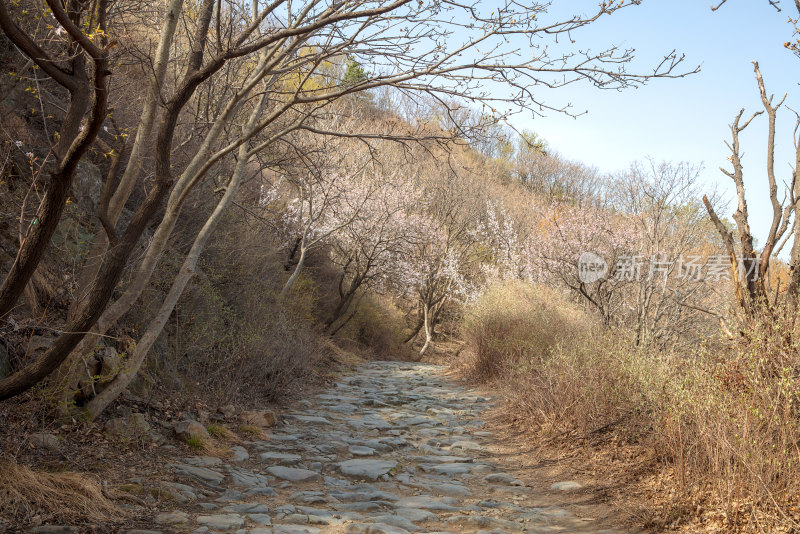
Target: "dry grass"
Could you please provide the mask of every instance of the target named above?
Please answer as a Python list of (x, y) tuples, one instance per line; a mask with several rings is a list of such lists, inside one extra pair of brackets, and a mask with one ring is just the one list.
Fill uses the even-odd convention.
[(651, 525), (662, 528), (693, 524), (721, 524), (727, 532), (746, 531), (776, 532), (800, 527), (800, 381), (798, 348), (785, 346), (786, 333), (754, 324), (749, 334), (733, 344), (699, 342), (691, 352), (657, 351), (633, 347), (623, 331), (603, 331), (570, 303), (553, 291), (512, 284), (494, 288), (468, 312), (464, 331), (469, 344), (461, 364), (467, 376), (493, 385), (505, 398), (514, 417), (526, 423), (544, 440), (571, 438), (589, 439), (610, 434), (648, 452), (669, 476), (659, 490), (665, 513), (650, 518)]
[(512, 282), (493, 287), (469, 310), (465, 318), (465, 335), (469, 348), (469, 358), (465, 370), (472, 378), (484, 381), (507, 375), (515, 367), (528, 365), (534, 361), (543, 361), (560, 345), (574, 345), (591, 333), (591, 326), (577, 308), (566, 303), (563, 298), (550, 288), (532, 286), (521, 282)]
[(120, 517), (122, 514), (105, 495), (99, 481), (93, 476), (77, 473), (51, 473), (34, 471), (11, 460), (2, 460), (0, 464), (0, 508), (7, 517), (13, 517), (16, 522), (27, 523), (34, 518), (42, 521), (79, 522), (101, 522)]

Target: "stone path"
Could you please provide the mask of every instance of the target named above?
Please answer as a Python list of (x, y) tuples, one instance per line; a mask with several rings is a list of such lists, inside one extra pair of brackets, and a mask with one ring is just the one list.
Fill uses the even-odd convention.
[[(542, 505), (535, 491), (491, 462), (492, 434), (481, 430), (480, 414), (492, 401), (450, 381), (439, 373), (442, 369), (433, 365), (398, 362), (372, 362), (363, 366), (312, 401), (302, 401), (300, 408), (285, 415), (268, 439), (243, 443), (244, 447), (235, 447), (232, 459), (203, 456), (185, 458), (174, 464), (175, 480), (168, 486), (180, 504), (156, 518), (164, 530), (180, 532), (235, 532), (245, 534), (352, 533), (401, 534), (411, 532), (490, 533), (613, 532), (599, 529), (591, 518), (580, 518), (568, 506)], [(576, 489), (576, 482), (564, 481), (550, 488), (555, 493)]]

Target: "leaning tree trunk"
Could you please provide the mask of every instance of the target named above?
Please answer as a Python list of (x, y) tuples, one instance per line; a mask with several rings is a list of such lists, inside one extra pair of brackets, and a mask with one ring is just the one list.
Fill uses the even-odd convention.
[[(96, 396), (86, 405), (85, 412), (91, 420), (95, 418), (124, 391), (137, 374), (147, 354), (164, 327), (189, 281), (195, 272), (197, 262), (208, 240), (213, 233), (225, 209), (230, 205), (238, 190), (249, 160), (248, 143), (243, 143), (239, 148), (238, 160), (225, 192), (212, 213), (199, 232), (172, 285), (164, 301), (155, 316), (148, 324), (144, 333), (135, 346), (133, 353), (121, 372)], [(254, 128), (266, 101), (265, 93), (253, 112), (245, 129), (248, 134)]]
[[(75, 174), (79, 163), (97, 136), (106, 117), (108, 94), (107, 80), (110, 75), (107, 64), (107, 51), (87, 39), (73, 19), (83, 14), (80, 10), (68, 15), (59, 4), (53, 3), (51, 11), (73, 40), (71, 50), (71, 74), (56, 66), (57, 61), (47, 56), (30, 37), (17, 26), (7, 8), (6, 2), (0, 2), (0, 26), (10, 41), (57, 82), (68, 90), (71, 99), (64, 121), (60, 140), (54, 149), (58, 162), (49, 182), (42, 202), (24, 238), (8, 273), (0, 286), (0, 317), (6, 316), (16, 305), (48, 248), (51, 240), (61, 219)], [(105, 30), (105, 2), (100, 1), (96, 6), (96, 29)], [(93, 64), (93, 74), (91, 82), (87, 74), (85, 56), (91, 57)], [(86, 126), (81, 131), (79, 127), (88, 108), (90, 113)], [(105, 45), (105, 38), (101, 36), (99, 45)]]
[(169, 190), (169, 182), (159, 181), (149, 193), (147, 198), (135, 215), (117, 244), (105, 258), (86, 303), (66, 326), (47, 351), (32, 363), (24, 367), (12, 375), (0, 381), (0, 400), (8, 399), (25, 391), (52, 373), (69, 355), (95, 323), (110, 299), (135, 245), (147, 224), (154, 215)]
[(430, 322), (430, 311), (429, 307), (426, 302), (423, 306), (423, 321), (425, 337), (425, 341), (423, 345), (418, 354), (416, 361), (420, 361), (424, 357), (430, 346), (432, 341), (432, 330)]
[[(161, 90), (166, 74), (172, 44), (183, 0), (169, 0), (153, 64), (153, 75), (126, 167), (114, 193), (109, 199), (106, 211), (107, 223), (114, 227), (141, 173), (142, 167), (142, 154), (145, 144), (149, 141), (161, 96)], [(68, 317), (72, 317), (82, 304), (84, 295), (90, 290), (91, 283), (96, 277), (109, 243), (109, 236), (103, 228), (95, 234), (87, 260), (78, 276), (76, 297), (70, 307)], [(107, 182), (106, 187), (111, 186)]]
[(285, 297), (296, 281), (300, 274), (305, 262), (307, 251), (305, 244), (301, 243), (300, 248), (300, 255), (298, 261), (292, 274), (285, 284), (280, 293), (281, 298)]

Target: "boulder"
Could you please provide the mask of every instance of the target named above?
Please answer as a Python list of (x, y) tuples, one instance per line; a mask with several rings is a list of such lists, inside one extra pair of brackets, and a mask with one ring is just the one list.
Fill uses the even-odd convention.
[(131, 439), (146, 438), (150, 438), (152, 430), (150, 425), (145, 418), (144, 414), (138, 413), (131, 413), (124, 417), (120, 417), (112, 419), (106, 422), (105, 427), (105, 431), (108, 435), (122, 437)]
[(184, 420), (174, 425), (174, 430), (177, 436), (185, 441), (193, 438), (196, 439), (207, 439), (210, 437), (205, 427), (199, 422), (192, 420)]
[(277, 421), (277, 415), (272, 410), (253, 410), (241, 413), (239, 417), (242, 423), (259, 427), (264, 428), (272, 427)]

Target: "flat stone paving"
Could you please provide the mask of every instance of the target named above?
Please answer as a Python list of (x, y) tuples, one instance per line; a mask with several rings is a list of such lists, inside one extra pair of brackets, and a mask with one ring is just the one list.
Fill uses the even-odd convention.
[[(468, 533), (592, 533), (619, 532), (595, 528), (592, 518), (578, 517), (569, 506), (535, 506), (535, 491), (491, 461), (492, 434), (482, 430), (481, 414), (493, 401), (446, 378), (435, 365), (401, 362), (371, 362), (362, 366), (311, 401), (303, 401), (276, 425), (269, 439), (246, 442), (233, 458), (221, 459), (208, 456), (184, 458), (173, 465), (175, 477), (169, 489), (179, 498), (173, 510), (164, 511), (156, 519), (166, 532), (234, 532), (245, 534), (345, 533), (402, 534), (411, 532)], [(565, 481), (551, 488), (554, 492), (580, 489), (576, 482)]]

